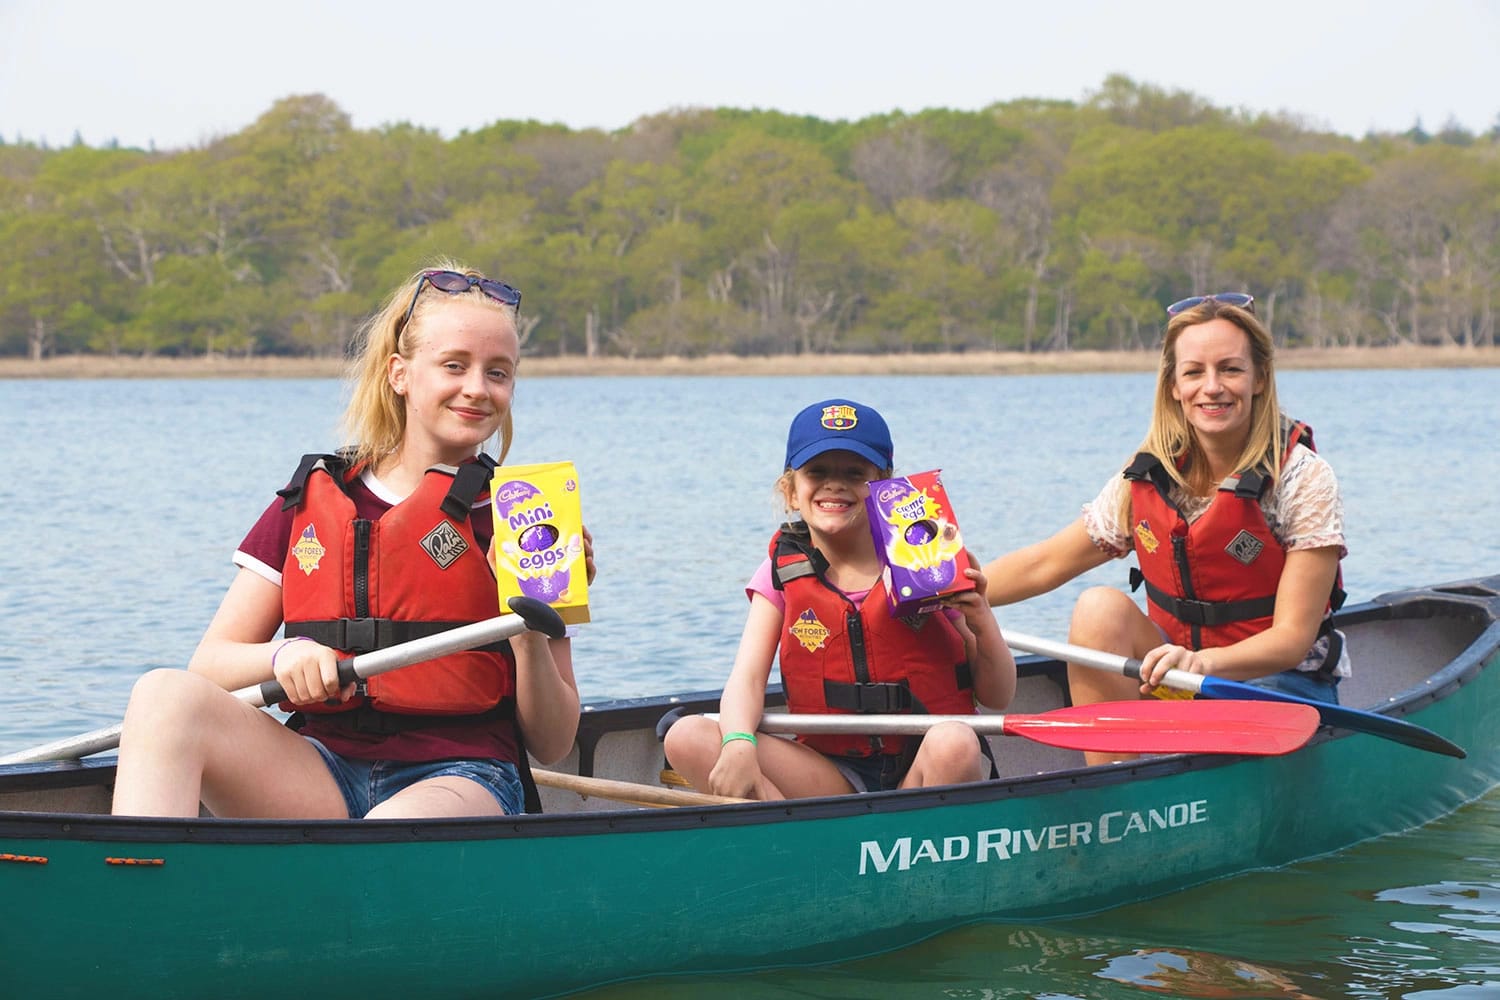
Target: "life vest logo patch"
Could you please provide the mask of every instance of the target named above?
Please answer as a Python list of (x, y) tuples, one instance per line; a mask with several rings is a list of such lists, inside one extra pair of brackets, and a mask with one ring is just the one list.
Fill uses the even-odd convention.
[(298, 567), (306, 576), (310, 576), (314, 570), (318, 569), (321, 560), (327, 551), (318, 539), (314, 525), (308, 524), (303, 530), (291, 550), (298, 563)]
[(1263, 542), (1247, 530), (1242, 529), (1225, 548), (1226, 553), (1241, 563), (1247, 566), (1251, 565), (1263, 550), (1265, 546)]
[(469, 545), (448, 520), (442, 520), (420, 540), (420, 545), (440, 568), (446, 570), (468, 550)]
[(1139, 543), (1147, 554), (1153, 554), (1159, 546), (1159, 541), (1151, 530), (1148, 522), (1143, 519), (1135, 527), (1134, 532)]
[(807, 651), (813, 652), (823, 648), (830, 634), (829, 629), (819, 621), (814, 612), (809, 609), (801, 613), (789, 631)]

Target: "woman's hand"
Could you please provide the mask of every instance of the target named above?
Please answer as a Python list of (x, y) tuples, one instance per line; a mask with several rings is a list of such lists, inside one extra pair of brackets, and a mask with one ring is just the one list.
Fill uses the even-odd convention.
[(1216, 673), (1211, 655), (1212, 650), (1195, 651), (1178, 645), (1166, 644), (1149, 651), (1142, 659), (1141, 676), (1141, 692), (1148, 695), (1154, 687), (1162, 685), (1168, 671), (1173, 669), (1206, 676)]

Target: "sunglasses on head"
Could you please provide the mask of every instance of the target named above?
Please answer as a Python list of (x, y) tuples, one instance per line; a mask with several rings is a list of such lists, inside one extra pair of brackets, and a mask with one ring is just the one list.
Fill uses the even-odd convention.
[(418, 299), (424, 287), (428, 285), (449, 294), (461, 294), (476, 286), (488, 297), (497, 302), (518, 309), (522, 293), (512, 286), (492, 279), (472, 276), (448, 270), (428, 270), (420, 276), (412, 298), (398, 329), (404, 329), (414, 311)]
[(1244, 309), (1254, 314), (1254, 296), (1248, 293), (1234, 292), (1223, 292), (1206, 295), (1199, 295), (1186, 298), (1173, 303), (1167, 307), (1166, 312), (1170, 318), (1186, 310), (1191, 309), (1205, 302), (1212, 301)]

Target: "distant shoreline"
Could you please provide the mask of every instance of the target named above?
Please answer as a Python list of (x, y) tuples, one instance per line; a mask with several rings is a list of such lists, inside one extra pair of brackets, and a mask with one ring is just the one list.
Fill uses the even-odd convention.
[[(521, 369), (522, 377), (653, 376), (908, 375), (994, 375), (1141, 372), (1155, 370), (1156, 351), (1082, 351), (1031, 353), (997, 351), (935, 354), (728, 356), (644, 359), (565, 357), (525, 357)], [(344, 362), (331, 358), (241, 357), (153, 358), (72, 355), (44, 359), (0, 358), (0, 379), (115, 378), (338, 378), (346, 372)], [(1402, 346), (1322, 349), (1292, 348), (1279, 350), (1276, 361), (1281, 369), (1398, 369), (1500, 367), (1500, 347)]]

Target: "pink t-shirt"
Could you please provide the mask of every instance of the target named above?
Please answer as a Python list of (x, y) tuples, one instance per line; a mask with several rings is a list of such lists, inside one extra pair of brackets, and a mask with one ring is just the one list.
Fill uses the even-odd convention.
[[(436, 760), (493, 758), (515, 762), (518, 752), (511, 726), (479, 723), (451, 723), (427, 730), (420, 729), (392, 734), (357, 733), (334, 714), (304, 713), (303, 735), (314, 737), (338, 754), (355, 759), (423, 762)], [(282, 571), (290, 546), (294, 510), (282, 511), (283, 500), (277, 496), (251, 528), (233, 556), (234, 564), (281, 586)], [(350, 493), (358, 517), (375, 521), (402, 499), (367, 471), (351, 484)], [(493, 524), (487, 503), (479, 502), (474, 506), (470, 519), (478, 544), (488, 549), (493, 535)]]

